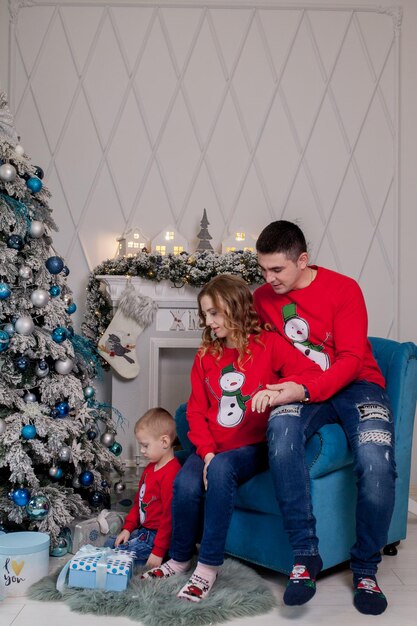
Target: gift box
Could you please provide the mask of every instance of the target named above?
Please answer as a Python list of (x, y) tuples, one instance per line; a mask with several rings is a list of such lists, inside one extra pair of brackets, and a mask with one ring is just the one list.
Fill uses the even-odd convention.
[(95, 548), (92, 546), (85, 546), (69, 561), (69, 567), (68, 586), (92, 589), (104, 589), (110, 591), (122, 591), (126, 588), (133, 574), (134, 558), (134, 553), (123, 550), (104, 548)]
[(109, 536), (119, 534), (122, 528), (126, 516), (126, 512), (114, 511), (103, 509), (98, 516), (87, 519), (80, 519), (76, 520), (70, 525), (69, 530), (71, 536), (70, 541), (66, 540), (69, 545), (69, 552), (75, 554), (79, 551), (81, 547), (87, 544), (97, 547), (102, 547)]
[(40, 532), (28, 531), (22, 532), (14, 532), (0, 535), (0, 575), (6, 596), (23, 596), (31, 585), (48, 574), (49, 560), (49, 548), (50, 538), (48, 534)]

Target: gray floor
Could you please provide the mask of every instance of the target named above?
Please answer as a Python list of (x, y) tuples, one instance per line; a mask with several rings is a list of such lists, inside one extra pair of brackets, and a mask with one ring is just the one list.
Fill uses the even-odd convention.
[[(286, 623), (301, 626), (327, 625), (336, 626), (369, 626), (370, 622), (383, 626), (416, 626), (417, 622), (417, 516), (410, 513), (408, 523), (408, 535), (406, 540), (400, 544), (397, 557), (384, 556), (379, 570), (378, 581), (389, 601), (388, 610), (382, 615), (377, 617), (360, 615), (352, 606), (351, 576), (349, 570), (334, 572), (319, 579), (316, 596), (309, 604), (299, 608), (290, 608), (283, 605), (281, 600), (286, 580), (284, 576), (263, 572), (263, 576), (276, 594), (280, 605), (266, 615), (253, 618), (238, 619), (228, 622), (234, 626), (273, 626)], [(36, 626), (46, 624), (50, 626), (130, 626), (141, 624), (124, 618), (79, 615), (71, 612), (63, 603), (49, 603), (28, 601), (24, 596), (20, 598), (9, 598), (0, 604), (0, 626)], [(51, 569), (57, 569), (58, 559), (51, 559)], [(173, 624), (161, 624), (161, 626), (176, 626)]]

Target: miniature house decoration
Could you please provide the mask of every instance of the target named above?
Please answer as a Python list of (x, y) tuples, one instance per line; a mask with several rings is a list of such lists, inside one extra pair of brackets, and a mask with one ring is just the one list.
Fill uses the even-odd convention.
[(118, 251), (117, 256), (118, 258), (125, 257), (131, 257), (136, 255), (142, 251), (150, 251), (150, 245), (148, 237), (139, 229), (135, 228), (127, 231), (120, 237), (117, 239), (118, 243)]
[(239, 250), (254, 252), (256, 247), (256, 240), (253, 236), (243, 229), (240, 229), (234, 233), (222, 242), (222, 254)]
[(169, 253), (176, 255), (184, 251), (188, 251), (188, 242), (178, 232), (173, 226), (169, 225), (161, 231), (152, 241), (152, 252), (161, 254), (163, 256)]

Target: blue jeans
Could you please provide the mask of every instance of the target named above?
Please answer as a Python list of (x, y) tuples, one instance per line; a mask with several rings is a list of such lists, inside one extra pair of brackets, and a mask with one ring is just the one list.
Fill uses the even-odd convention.
[[(127, 543), (119, 544), (118, 549), (123, 550), (127, 550), (135, 552), (135, 563), (139, 565), (145, 565), (149, 556), (152, 551), (157, 530), (151, 530), (141, 527), (141, 528), (133, 530)], [(114, 548), (115, 544), (116, 536), (110, 536), (105, 542), (104, 547)]]
[(276, 495), (294, 554), (298, 556), (318, 554), (318, 539), (316, 533), (316, 523), (312, 508), (309, 473), (306, 465), (304, 448), (306, 440), (323, 425), (331, 423), (341, 423), (352, 449), (358, 490), (356, 513), (356, 542), (351, 550), (351, 570), (358, 575), (374, 575), (381, 559), (380, 550), (386, 544), (388, 531), (394, 505), (396, 472), (394, 454), (394, 424), (387, 394), (380, 386), (364, 381), (356, 381), (346, 387), (326, 402), (307, 404), (298, 403), (275, 408), (271, 413), (268, 426), (269, 461)]
[(207, 565), (218, 566), (223, 563), (226, 539), (234, 506), (238, 486), (267, 468), (267, 451), (266, 444), (255, 444), (216, 454), (208, 466), (208, 489), (204, 490), (203, 477), (204, 462), (195, 452), (189, 456), (175, 479), (172, 510), (173, 514), (173, 528), (170, 555), (175, 561), (184, 562), (190, 560), (194, 552), (196, 543), (201, 540), (198, 561)]

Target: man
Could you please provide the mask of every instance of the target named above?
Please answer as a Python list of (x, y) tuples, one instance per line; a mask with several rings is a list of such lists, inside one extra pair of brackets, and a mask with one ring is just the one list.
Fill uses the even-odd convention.
[(284, 602), (289, 605), (300, 605), (311, 599), (315, 592), (315, 580), (322, 567), (310, 494), (309, 474), (305, 463), (304, 448), (306, 439), (325, 423), (337, 422), (342, 425), (352, 448), (358, 488), (356, 519), (356, 542), (351, 551), (355, 607), (364, 614), (380, 614), (386, 609), (387, 601), (376, 581), (377, 566), (381, 559), (380, 550), (385, 545), (393, 509), (395, 492), (394, 425), (382, 374), (373, 356), (367, 336), (367, 313), (363, 296), (358, 284), (351, 278), (321, 267), (309, 265), (305, 236), (296, 224), (282, 220), (268, 224), (257, 240), (258, 261), (266, 283), (254, 292), (255, 305), (262, 322), (270, 325), (298, 350), (321, 366), (323, 373), (307, 388), (290, 381), (268, 387), (268, 391), (253, 400), (259, 410), (267, 403), (277, 408), (272, 410), (268, 427), (269, 459), (275, 490), (294, 555), (294, 566), (284, 596)]

